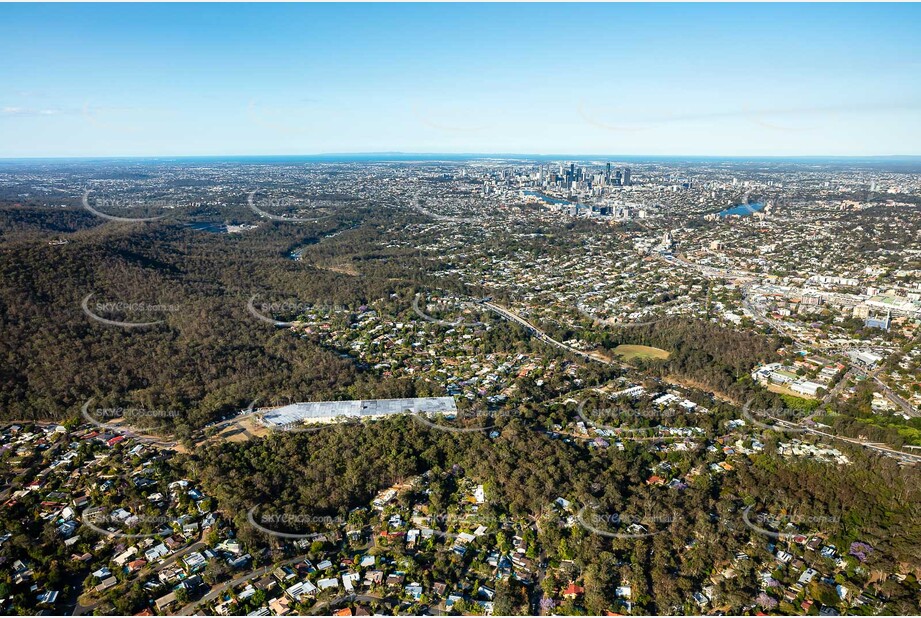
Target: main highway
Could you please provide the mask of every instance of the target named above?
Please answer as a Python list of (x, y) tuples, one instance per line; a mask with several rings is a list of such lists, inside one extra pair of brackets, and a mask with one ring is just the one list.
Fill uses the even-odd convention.
[(916, 464), (921, 462), (921, 455), (909, 453), (888, 447), (880, 443), (874, 443), (862, 440), (840, 436), (796, 423), (774, 417), (769, 415), (765, 415), (780, 426), (794, 428), (801, 431), (829, 438), (846, 442), (893, 457), (903, 462)]
[(559, 348), (586, 359), (610, 365), (621, 366), (621, 363), (607, 358), (600, 354), (587, 352), (574, 348), (551, 337), (534, 325), (520, 316), (508, 309), (487, 301), (482, 301), (481, 305), (507, 319), (515, 322), (521, 325), (530, 331), (534, 336), (543, 341)]

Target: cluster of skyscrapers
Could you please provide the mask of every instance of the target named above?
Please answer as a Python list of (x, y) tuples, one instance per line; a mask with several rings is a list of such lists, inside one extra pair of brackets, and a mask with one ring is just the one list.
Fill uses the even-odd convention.
[(538, 181), (543, 185), (545, 181), (551, 185), (567, 189), (585, 189), (590, 190), (596, 187), (629, 186), (631, 182), (631, 172), (628, 167), (612, 169), (611, 163), (607, 163), (603, 171), (592, 171), (582, 167), (576, 167), (574, 163), (570, 163), (568, 167), (561, 163), (557, 172), (551, 171), (549, 167), (540, 166), (538, 174)]

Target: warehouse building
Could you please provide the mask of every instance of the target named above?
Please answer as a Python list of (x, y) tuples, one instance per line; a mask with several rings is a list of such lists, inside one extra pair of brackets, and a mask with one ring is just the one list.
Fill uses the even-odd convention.
[(448, 417), (456, 416), (457, 410), (453, 397), (427, 397), (421, 398), (326, 401), (296, 403), (273, 409), (260, 412), (260, 419), (263, 424), (273, 429), (286, 429), (308, 423), (325, 423), (353, 419), (375, 419), (405, 413), (432, 414), (442, 414)]

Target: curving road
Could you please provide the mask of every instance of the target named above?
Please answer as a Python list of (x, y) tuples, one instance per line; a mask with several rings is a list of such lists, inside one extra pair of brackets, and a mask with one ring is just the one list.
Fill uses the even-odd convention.
[(583, 358), (609, 365), (622, 366), (622, 363), (607, 358), (597, 353), (591, 353), (576, 349), (561, 342), (551, 337), (534, 325), (510, 310), (490, 302), (484, 301), (480, 304), (488, 309), (507, 319), (515, 322), (521, 325), (534, 334), (536, 338)]
[(921, 455), (909, 453), (884, 446), (879, 443), (871, 443), (830, 433), (775, 417), (770, 415), (765, 415), (779, 425), (789, 427), (794, 427), (808, 433), (842, 441), (869, 449), (911, 463), (921, 463)]

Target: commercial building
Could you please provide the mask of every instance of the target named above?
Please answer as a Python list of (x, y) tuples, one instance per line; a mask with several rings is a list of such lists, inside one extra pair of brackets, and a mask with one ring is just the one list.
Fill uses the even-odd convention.
[(889, 295), (878, 295), (867, 300), (866, 303), (869, 307), (881, 309), (898, 314), (901, 313), (913, 316), (919, 315), (921, 311), (916, 303), (909, 299), (897, 296)]
[(891, 319), (891, 315), (887, 312), (886, 316), (874, 317), (867, 317), (865, 321), (865, 326), (868, 328), (878, 328), (887, 331), (890, 329)]
[(883, 357), (868, 350), (866, 351), (852, 351), (848, 354), (854, 361), (866, 367), (874, 367), (883, 360)]

